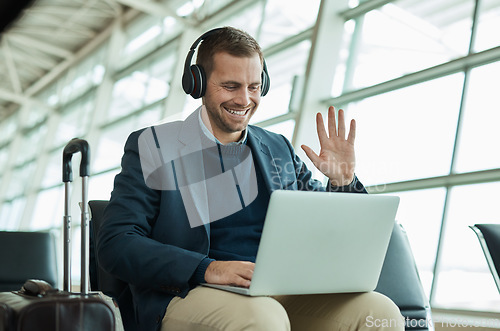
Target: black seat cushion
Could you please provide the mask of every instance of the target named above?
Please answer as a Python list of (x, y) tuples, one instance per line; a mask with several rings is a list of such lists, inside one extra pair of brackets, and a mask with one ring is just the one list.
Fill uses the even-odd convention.
[(393, 300), (400, 309), (408, 324), (405, 330), (427, 330), (427, 324), (431, 321), (430, 316), (430, 305), (423, 289), (419, 275), (414, 261), (414, 257), (405, 231), (401, 225), (395, 224), (390, 241), (382, 269), (378, 284), (375, 291), (383, 294)]
[(27, 279), (41, 279), (56, 287), (57, 277), (56, 254), (54, 236), (49, 232), (20, 232), (0, 231), (0, 291), (6, 291), (19, 290)]
[(91, 200), (89, 204), (91, 214), (90, 229), (90, 254), (91, 258), (90, 269), (91, 289), (98, 290), (115, 299), (119, 307), (125, 331), (132, 331), (137, 329), (133, 304), (133, 300), (130, 288), (127, 283), (113, 276), (101, 268), (100, 268), (96, 254), (95, 243), (95, 239), (100, 228), (104, 210), (109, 202), (105, 200)]

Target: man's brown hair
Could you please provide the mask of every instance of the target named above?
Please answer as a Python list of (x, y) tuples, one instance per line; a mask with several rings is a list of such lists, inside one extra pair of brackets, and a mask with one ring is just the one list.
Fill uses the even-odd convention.
[(198, 48), (196, 63), (204, 69), (207, 79), (213, 70), (214, 62), (213, 60), (216, 53), (224, 52), (237, 57), (250, 57), (256, 54), (258, 54), (262, 64), (263, 62), (263, 55), (260, 46), (254, 38), (242, 30), (231, 27), (223, 27), (211, 33), (205, 37)]

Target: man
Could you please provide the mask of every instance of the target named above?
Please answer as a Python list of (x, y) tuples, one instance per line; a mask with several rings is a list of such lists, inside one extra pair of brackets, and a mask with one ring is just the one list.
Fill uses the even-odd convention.
[(398, 308), (388, 298), (376, 293), (262, 297), (248, 297), (201, 286), (202, 282), (249, 287), (270, 193), (277, 189), (355, 192), (366, 192), (354, 174), (355, 157), (354, 153), (355, 121), (351, 122), (347, 139), (343, 111), (339, 110), (337, 130), (333, 106), (328, 109), (328, 134), (321, 115), (317, 114), (317, 131), (322, 148), (318, 155), (308, 146), (302, 146), (307, 155), (329, 180), (326, 187), (311, 178), (311, 173), (295, 154), (291, 145), (284, 137), (247, 124), (259, 105), (268, 77), (260, 47), (252, 37), (237, 29), (226, 27), (206, 33), (196, 41), (191, 50), (203, 39), (198, 51), (197, 65), (189, 67), (190, 55), (186, 63), (186, 76), (196, 75), (190, 83), (183, 82), (186, 92), (202, 97), (203, 105), (184, 121), (165, 124), (132, 133), (125, 146), (121, 173), (115, 178), (115, 185), (98, 240), (99, 260), (104, 269), (129, 283), (134, 300), (137, 321), (141, 330), (288, 330), (308, 330), (365, 329), (368, 315), (374, 320), (394, 321), (401, 318)]

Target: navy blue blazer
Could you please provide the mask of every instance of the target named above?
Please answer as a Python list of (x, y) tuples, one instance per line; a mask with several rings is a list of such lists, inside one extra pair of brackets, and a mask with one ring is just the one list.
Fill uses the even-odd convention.
[[(132, 133), (126, 143), (122, 160), (122, 171), (115, 177), (114, 187), (97, 240), (97, 249), (100, 266), (112, 275), (129, 283), (133, 298), (137, 321), (141, 330), (153, 330), (159, 328), (169, 302), (175, 296), (185, 297), (193, 285), (190, 280), (199, 264), (209, 253), (210, 223), (194, 227), (190, 226), (180, 191), (171, 182), (173, 189), (155, 189), (146, 183), (143, 167), (147, 162), (144, 155), (144, 141), (140, 142), (146, 129)], [(280, 189), (295, 190), (366, 192), (362, 184), (355, 178), (351, 185), (334, 189), (328, 183), (326, 187), (318, 180), (312, 179), (312, 175), (305, 165), (295, 153), (289, 141), (284, 137), (255, 126), (249, 125), (247, 143), (251, 150), (254, 162), (260, 169), (269, 192)], [(199, 138), (202, 133), (198, 122), (199, 108), (185, 120), (161, 125), (155, 127), (155, 146), (150, 146), (152, 153), (148, 160), (155, 160), (154, 151), (159, 146), (181, 156), (199, 147)]]

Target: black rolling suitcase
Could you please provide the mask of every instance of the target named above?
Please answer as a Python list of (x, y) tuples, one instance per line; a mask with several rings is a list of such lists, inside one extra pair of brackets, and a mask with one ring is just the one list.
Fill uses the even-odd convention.
[[(89, 147), (87, 141), (75, 138), (66, 145), (63, 152), (63, 181), (65, 185), (64, 238), (64, 278), (62, 291), (54, 289), (46, 282), (39, 280), (28, 280), (19, 291), (6, 292), (0, 293), (0, 331), (81, 331), (85, 330), (94, 331), (115, 331), (115, 323), (114, 308), (109, 305), (100, 293), (90, 293), (88, 273), (89, 267), (89, 255), (88, 202), (87, 191), (89, 171)], [(82, 189), (81, 240), (82, 244), (81, 257), (81, 278), (80, 293), (71, 292), (71, 266), (70, 233), (71, 227), (70, 204), (70, 183), (72, 179), (72, 168), (71, 161), (73, 154), (81, 152), (80, 175), (82, 179)]]

